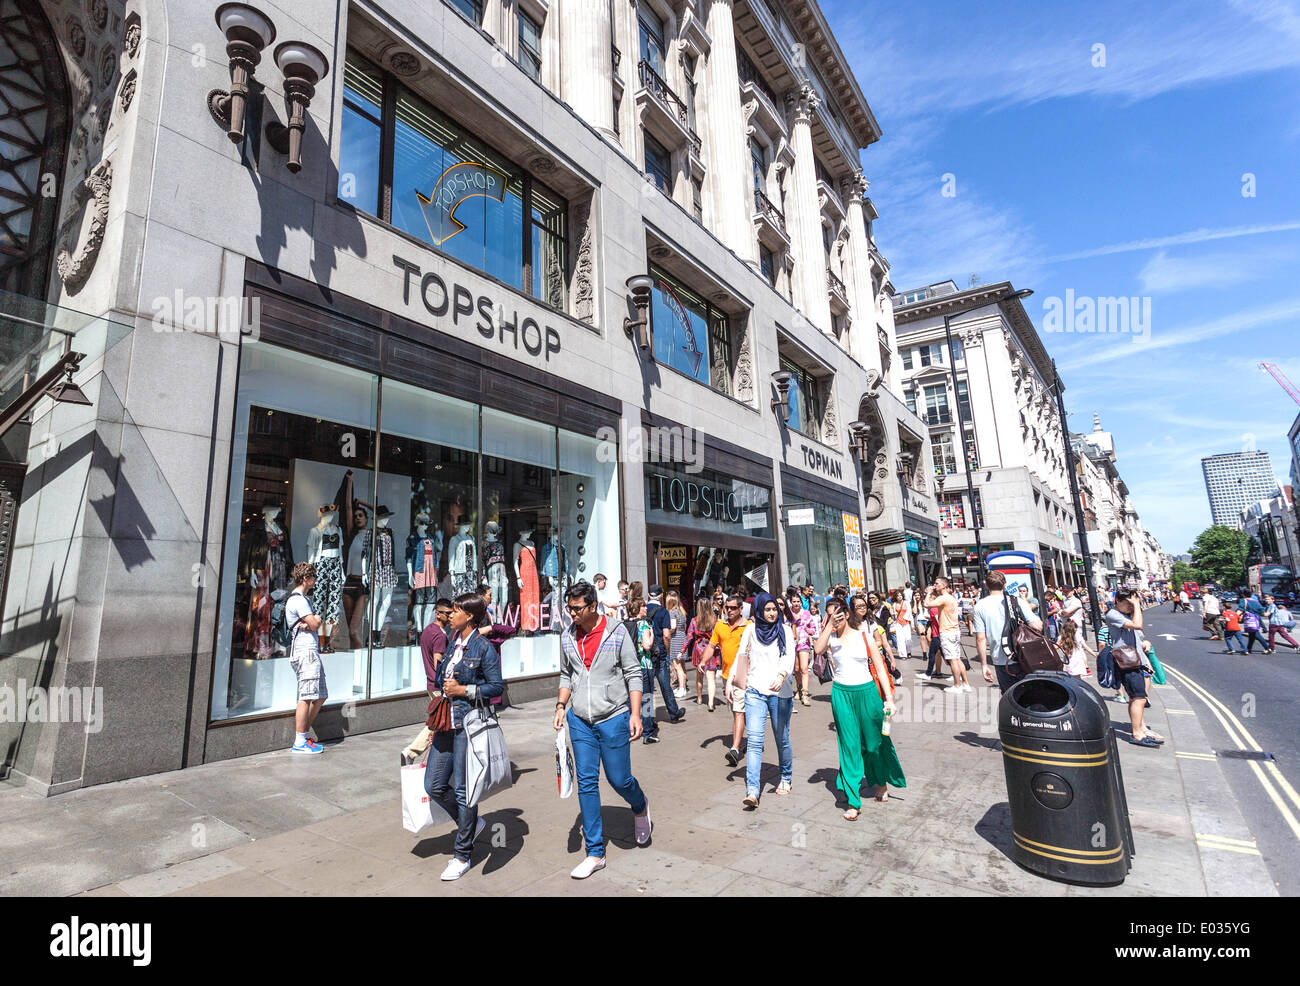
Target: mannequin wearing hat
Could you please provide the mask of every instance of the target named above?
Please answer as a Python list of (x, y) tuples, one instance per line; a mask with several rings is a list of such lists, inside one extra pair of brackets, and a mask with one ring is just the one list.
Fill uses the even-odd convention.
[(294, 563), (289, 539), (278, 519), (283, 507), (279, 503), (268, 501), (262, 506), (260, 520), (255, 522), (245, 539), (245, 556), (241, 568), (252, 591), (244, 645), (245, 657), (262, 660), (275, 656), (275, 646), (271, 638), (271, 607), (288, 588), (288, 579)]
[(316, 566), (317, 581), (312, 600), (321, 619), (320, 634), (320, 653), (332, 653), (331, 638), (337, 627), (341, 613), (341, 592), (344, 579), (343, 564), (343, 534), (337, 523), (337, 505), (328, 503), (318, 509), (320, 520), (307, 534), (307, 560)]
[(382, 646), (394, 589), (397, 583), (395, 564), (394, 536), (389, 524), (393, 513), (386, 506), (380, 505), (375, 512), (376, 525), (371, 587), (375, 615), (372, 625), (372, 643), (376, 646)]

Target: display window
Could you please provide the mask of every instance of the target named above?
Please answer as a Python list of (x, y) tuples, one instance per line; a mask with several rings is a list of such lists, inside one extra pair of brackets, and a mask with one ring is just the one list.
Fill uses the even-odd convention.
[[(820, 503), (800, 503), (787, 506), (786, 547), (791, 586), (812, 586), (820, 592), (827, 592), (833, 585), (849, 583), (845, 542), (844, 513), (840, 510)], [(808, 509), (812, 511), (813, 523), (791, 525), (788, 520), (792, 511), (803, 511), (801, 519), (806, 519)]]
[(273, 610), (288, 595), (294, 562), (312, 560), (319, 574), (310, 602), (323, 619), (319, 642), (331, 703), (423, 692), (426, 685), (418, 638), (434, 617), (436, 602), (485, 586), (490, 597), (489, 624), (482, 630), (499, 649), (506, 679), (557, 671), (564, 591), (573, 580), (621, 569), (616, 456), (603, 455), (595, 439), (268, 345), (249, 345), (241, 357), (212, 699), (213, 720), (292, 709), (296, 703), (296, 676), (272, 632)]

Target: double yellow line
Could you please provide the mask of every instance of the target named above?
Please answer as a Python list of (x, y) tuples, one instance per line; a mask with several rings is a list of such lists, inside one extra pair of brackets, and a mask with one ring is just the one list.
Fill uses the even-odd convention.
[[(1300, 842), (1300, 821), (1291, 806), (1300, 812), (1300, 795), (1287, 780), (1274, 762), (1250, 760), (1249, 764), (1262, 787), (1286, 821), (1296, 839)], [(1237, 745), (1238, 749), (1262, 752), (1262, 748), (1241, 722), (1225, 705), (1192, 679), (1165, 663), (1165, 670), (1172, 675), (1192, 693), (1202, 700), (1222, 725), (1231, 740)]]

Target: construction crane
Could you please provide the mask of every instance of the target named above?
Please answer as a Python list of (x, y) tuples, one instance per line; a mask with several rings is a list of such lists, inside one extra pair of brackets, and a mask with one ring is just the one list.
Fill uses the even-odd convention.
[(1300, 405), (1300, 393), (1283, 372), (1276, 364), (1269, 362), (1260, 362), (1261, 369), (1271, 375), (1296, 403)]

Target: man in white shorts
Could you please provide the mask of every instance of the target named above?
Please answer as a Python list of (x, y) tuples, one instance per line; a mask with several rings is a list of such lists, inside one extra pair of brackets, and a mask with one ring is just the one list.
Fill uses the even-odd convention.
[(292, 577), (294, 587), (285, 605), (285, 622), (291, 638), (290, 663), (297, 677), (297, 706), (295, 716), (295, 742), (291, 749), (294, 753), (319, 754), (324, 752), (324, 748), (309, 738), (309, 732), (328, 695), (324, 670), (320, 659), (317, 632), (321, 624), (321, 618), (315, 614), (307, 595), (314, 589), (316, 582), (315, 566), (307, 562), (301, 562), (294, 566)]
[(949, 664), (953, 677), (953, 684), (946, 688), (945, 692), (974, 692), (968, 681), (962, 655), (959, 620), (959, 607), (956, 598), (950, 593), (947, 579), (940, 578), (934, 582), (925, 596), (924, 605), (928, 608), (937, 608), (939, 612), (940, 653)]

